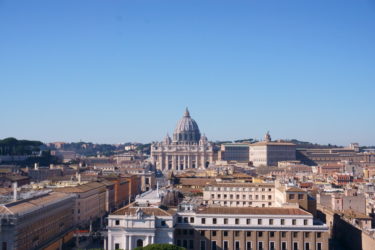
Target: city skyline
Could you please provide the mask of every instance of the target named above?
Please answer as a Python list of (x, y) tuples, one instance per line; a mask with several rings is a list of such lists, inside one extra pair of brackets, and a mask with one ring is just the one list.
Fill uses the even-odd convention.
[(167, 132), (172, 133), (186, 106), (210, 141), (249, 138), (261, 139), (268, 129), (274, 139), (297, 139), (315, 143), (345, 145), (355, 141), (363, 145), (375, 145), (375, 123), (373, 94), (375, 90), (375, 51), (374, 47), (375, 5), (369, 1), (283, 1), (240, 1), (235, 4), (215, 1), (194, 1), (124, 2), (78, 1), (52, 4), (48, 1), (0, 1), (0, 28), (2, 35), (0, 42), (0, 101), (1, 111), (0, 138), (12, 137), (45, 141), (87, 141), (99, 143), (148, 142), (162, 140)]

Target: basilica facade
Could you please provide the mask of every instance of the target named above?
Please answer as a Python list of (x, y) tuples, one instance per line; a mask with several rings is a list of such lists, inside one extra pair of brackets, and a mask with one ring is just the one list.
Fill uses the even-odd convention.
[(173, 134), (173, 139), (168, 134), (162, 142), (153, 143), (151, 147), (151, 161), (157, 169), (164, 171), (176, 171), (194, 168), (207, 168), (214, 159), (214, 148), (212, 143), (208, 142), (207, 137), (201, 134), (199, 128), (195, 120), (191, 118), (189, 111), (186, 108), (184, 115), (178, 123)]

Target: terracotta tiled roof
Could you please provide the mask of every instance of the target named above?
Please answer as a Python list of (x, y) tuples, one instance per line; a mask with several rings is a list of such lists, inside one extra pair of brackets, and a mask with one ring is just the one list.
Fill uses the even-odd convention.
[(133, 203), (118, 210), (111, 214), (112, 215), (135, 215), (137, 210), (140, 209), (145, 215), (152, 216), (152, 215), (157, 216), (172, 216), (175, 212), (172, 211), (174, 210), (164, 210), (160, 208), (156, 207), (136, 207), (135, 208), (134, 203)]
[(228, 183), (222, 182), (224, 183), (217, 183), (212, 185), (212, 186), (225, 187), (275, 187), (275, 185), (271, 183), (239, 183), (241, 182), (235, 183)]
[(45, 206), (54, 202), (59, 201), (65, 198), (69, 197), (69, 195), (61, 193), (53, 192), (46, 195), (41, 196), (29, 199), (22, 200), (15, 202), (10, 203), (0, 206), (0, 214), (4, 212), (5, 213), (10, 214), (25, 213), (29, 211), (31, 211), (39, 207)]
[(205, 208), (201, 208), (203, 209), (197, 211), (198, 214), (222, 214), (245, 215), (250, 215), (254, 214), (261, 215), (310, 215), (310, 213), (298, 208), (285, 208), (267, 207), (263, 208), (253, 207), (207, 207)]
[(215, 183), (216, 181), (215, 179), (211, 178), (181, 178), (179, 179), (179, 183), (180, 185), (197, 186), (206, 186), (207, 184), (211, 185)]

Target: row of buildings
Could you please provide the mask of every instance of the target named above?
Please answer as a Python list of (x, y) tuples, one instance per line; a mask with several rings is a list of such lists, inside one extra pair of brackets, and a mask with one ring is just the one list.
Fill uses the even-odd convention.
[(13, 183), (13, 189), (3, 189), (0, 198), (0, 217), (1, 221), (0, 228), (1, 233), (0, 235), (1, 249), (61, 249), (62, 246), (72, 241), (72, 238), (77, 229), (91, 230), (94, 223), (97, 223), (99, 229), (103, 224), (103, 220), (106, 215), (115, 210), (122, 207), (132, 201), (141, 192), (140, 187), (140, 179), (137, 175), (119, 176), (108, 176), (96, 181), (82, 181), (79, 173), (76, 180), (45, 181), (17, 187), (17, 183)]
[(307, 165), (316, 165), (341, 161), (349, 161), (358, 164), (364, 164), (375, 163), (375, 153), (371, 151), (360, 151), (359, 145), (356, 143), (351, 144), (349, 148), (299, 148), (293, 143), (286, 141), (272, 141), (269, 133), (267, 132), (263, 140), (255, 143), (226, 143), (222, 144), (218, 147), (208, 140), (206, 136), (201, 134), (198, 126), (195, 120), (191, 118), (189, 111), (187, 109), (183, 116), (178, 122), (174, 131), (172, 139), (168, 134), (162, 142), (156, 142), (151, 145), (151, 161), (155, 168), (164, 171), (181, 171), (186, 169), (201, 168), (205, 169), (210, 165), (216, 162), (231, 162), (244, 163), (254, 167), (267, 166), (277, 166), (278, 162), (298, 160)]

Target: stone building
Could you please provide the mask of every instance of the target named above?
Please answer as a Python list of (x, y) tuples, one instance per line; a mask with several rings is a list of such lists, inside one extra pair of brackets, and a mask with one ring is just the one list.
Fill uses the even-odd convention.
[(147, 204), (136, 202), (119, 210), (109, 216), (108, 235), (108, 244), (105, 244), (105, 249), (109, 250), (120, 249), (130, 250), (136, 247), (156, 243), (173, 243), (186, 249), (209, 250), (251, 250), (255, 249), (264, 250), (288, 249), (296, 250), (300, 249), (313, 250), (328, 250), (328, 227), (322, 223), (314, 219), (313, 215), (299, 208), (272, 208), (238, 207), (200, 206), (201, 201), (192, 198), (190, 202), (183, 202), (176, 208), (160, 207), (153, 201), (152, 197), (144, 197), (144, 200), (151, 201)]
[(46, 191), (40, 192), (30, 193), (27, 198), (10, 202), (6, 204), (0, 205), (0, 235), (1, 249), (7, 250), (8, 249), (56, 249), (52, 247), (57, 245), (57, 249), (70, 238), (69, 236), (75, 227), (72, 211), (75, 199), (74, 195)]
[(173, 138), (170, 138), (168, 134), (163, 141), (152, 144), (151, 149), (151, 159), (154, 166), (158, 169), (164, 171), (176, 171), (193, 168), (207, 168), (214, 160), (214, 148), (212, 143), (208, 142), (207, 137), (201, 134), (199, 128), (195, 120), (191, 118), (189, 111), (186, 108), (184, 115), (177, 125), (173, 134)]
[(292, 161), (296, 160), (296, 145), (292, 143), (288, 142), (276, 141), (271, 141), (271, 135), (267, 132), (263, 141), (251, 144), (250, 147), (250, 160), (255, 167), (262, 166), (277, 166), (279, 161)]

